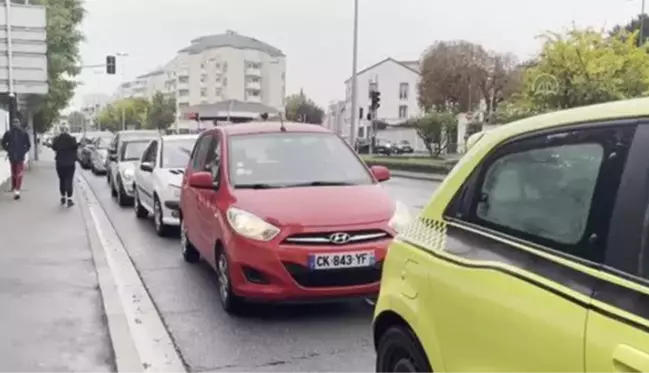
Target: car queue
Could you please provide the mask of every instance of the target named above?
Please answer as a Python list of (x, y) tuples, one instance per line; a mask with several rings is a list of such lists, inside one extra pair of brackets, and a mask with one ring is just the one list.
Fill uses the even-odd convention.
[[(152, 214), (164, 224), (179, 224), (182, 257), (191, 264), (203, 259), (216, 271), (222, 308), (234, 315), (250, 302), (293, 302), (370, 297), (379, 293), (372, 324), (378, 372), (497, 371), (649, 372), (649, 257), (647, 248), (649, 205), (649, 163), (646, 156), (649, 134), (649, 99), (636, 99), (556, 112), (526, 119), (471, 136), (468, 151), (435, 192), (427, 206), (413, 219), (403, 204), (390, 198), (379, 184), (391, 177), (386, 167), (367, 167), (345, 141), (322, 127), (295, 123), (250, 123), (213, 128), (197, 137), (190, 153), (187, 146), (183, 177), (172, 178), (171, 166), (165, 171), (163, 150), (148, 144), (151, 152), (134, 167), (136, 217), (143, 218)], [(156, 184), (160, 194), (156, 216), (156, 188), (144, 183), (159, 168)], [(159, 138), (159, 148), (174, 138)]]

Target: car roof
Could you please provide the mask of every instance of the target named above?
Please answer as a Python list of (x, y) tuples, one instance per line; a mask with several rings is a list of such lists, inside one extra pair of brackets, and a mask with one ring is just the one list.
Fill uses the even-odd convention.
[[(261, 122), (255, 121), (253, 122), (239, 123), (220, 126), (218, 127), (227, 135), (242, 135), (266, 133), (276, 133), (281, 132), (281, 122), (269, 122), (263, 121)], [(324, 133), (330, 133), (332, 132), (320, 125), (284, 121), (283, 123), (287, 132), (301, 132)]]
[(173, 141), (192, 140), (197, 140), (199, 136), (199, 134), (174, 134), (172, 135), (166, 135), (161, 137), (163, 141)]

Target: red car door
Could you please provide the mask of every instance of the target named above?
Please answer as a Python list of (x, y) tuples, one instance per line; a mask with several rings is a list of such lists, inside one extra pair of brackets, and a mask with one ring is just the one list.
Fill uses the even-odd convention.
[(202, 190), (190, 186), (188, 181), (192, 174), (204, 170), (206, 157), (213, 138), (209, 134), (205, 134), (198, 139), (192, 153), (191, 160), (188, 165), (183, 185), (181, 204), (183, 219), (187, 233), (188, 238), (198, 250), (202, 252), (206, 249), (206, 245), (203, 241), (201, 231), (202, 227), (200, 215), (200, 210)]
[(221, 136), (215, 133), (214, 138), (214, 146), (208, 154), (207, 161), (207, 166), (211, 172), (215, 188), (212, 190), (206, 190), (206, 203), (203, 212), (202, 219), (205, 224), (206, 239), (211, 245), (209, 260), (215, 260), (214, 249), (218, 240), (223, 240), (222, 233), (222, 225), (225, 221), (225, 211), (223, 211), (228, 205), (224, 199), (227, 198), (227, 186), (223, 184), (222, 169), (222, 163), (224, 148)]

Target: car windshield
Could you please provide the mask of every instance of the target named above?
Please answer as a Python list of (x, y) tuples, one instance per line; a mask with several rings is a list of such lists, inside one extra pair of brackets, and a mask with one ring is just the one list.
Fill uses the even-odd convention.
[(184, 140), (170, 140), (164, 142), (162, 154), (162, 168), (185, 168), (189, 161), (192, 150), (197, 139), (186, 139)]
[(129, 161), (140, 160), (142, 155), (147, 146), (150, 141), (135, 141), (131, 142), (125, 142), (122, 148), (121, 157), (121, 161)]
[(229, 174), (231, 182), (235, 188), (269, 188), (299, 186), (344, 185), (371, 184), (373, 180), (367, 170), (342, 139), (332, 133), (296, 133), (282, 132), (248, 135), (234, 135), (229, 138)]

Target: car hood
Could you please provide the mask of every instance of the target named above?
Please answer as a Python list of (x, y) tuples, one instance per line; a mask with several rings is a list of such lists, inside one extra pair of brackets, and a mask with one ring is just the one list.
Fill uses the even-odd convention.
[(108, 150), (103, 148), (99, 148), (101, 149), (96, 149), (96, 153), (102, 158), (106, 158), (108, 155)]
[(269, 189), (265, 190), (237, 189), (235, 193), (236, 202), (234, 206), (252, 213), (275, 225), (284, 226), (290, 225), (311, 226), (330, 226), (334, 227), (370, 223), (390, 220), (395, 210), (395, 203), (380, 185), (368, 185), (312, 187)]
[(118, 163), (118, 166), (120, 171), (124, 171), (128, 169), (135, 169), (136, 163), (138, 163), (138, 161), (122, 161)]

